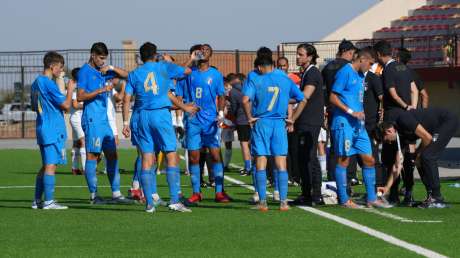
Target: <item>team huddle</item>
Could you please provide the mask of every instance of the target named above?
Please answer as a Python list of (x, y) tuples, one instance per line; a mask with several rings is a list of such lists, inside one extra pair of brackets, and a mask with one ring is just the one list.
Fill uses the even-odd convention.
[[(447, 110), (428, 107), (426, 96), (414, 74), (401, 59), (396, 62), (392, 57), (392, 49), (389, 43), (382, 41), (371, 47), (358, 49), (350, 42), (345, 40), (340, 44), (337, 59), (330, 62), (321, 72), (316, 66), (317, 52), (312, 44), (299, 44), (296, 55), (301, 75), (289, 74), (287, 59), (279, 58), (275, 64), (271, 51), (264, 47), (258, 49), (253, 70), (246, 77), (233, 74), (224, 78), (217, 68), (211, 66), (212, 48), (207, 43), (191, 47), (189, 59), (183, 64), (176, 64), (173, 57), (157, 53), (157, 46), (147, 41), (138, 49), (142, 64), (131, 72), (106, 64), (108, 53), (107, 46), (103, 42), (93, 43), (88, 63), (73, 70), (64, 95), (55, 81), (63, 75), (64, 58), (56, 52), (48, 52), (44, 58), (44, 72), (32, 83), (31, 104), (37, 115), (36, 132), (42, 158), (42, 166), (36, 177), (35, 194), (32, 209), (68, 209), (54, 200), (56, 166), (67, 162), (65, 144), (67, 139), (64, 111), (71, 111), (70, 120), (74, 135), (73, 158), (78, 152), (89, 191), (91, 204), (130, 204), (136, 200), (145, 202), (145, 212), (153, 213), (160, 206), (167, 206), (171, 211), (188, 212), (202, 200), (202, 168), (200, 162), (205, 154), (209, 157), (208, 166), (213, 178), (216, 202), (227, 203), (233, 200), (224, 190), (224, 171), (230, 161), (226, 152), (222, 161), (221, 141), (231, 144), (231, 140), (221, 139), (228, 131), (233, 137), (233, 131), (225, 128), (236, 127), (243, 154), (244, 166), (242, 174), (251, 175), (255, 191), (252, 201), (256, 210), (267, 211), (267, 169), (271, 167), (270, 178), (275, 189), (274, 195), (281, 211), (288, 211), (291, 205), (323, 205), (322, 174), (326, 166), (326, 157), (320, 163), (317, 156), (318, 142), (326, 142), (329, 131), (331, 146), (327, 163), (328, 179), (336, 182), (338, 204), (348, 208), (361, 208), (350, 197), (350, 180), (347, 173), (357, 159), (361, 169), (366, 192), (364, 207), (389, 208), (399, 203), (399, 179), (402, 173), (404, 184), (404, 203), (412, 206), (413, 169), (417, 167), (427, 191), (427, 199), (417, 206), (427, 208), (442, 208), (446, 206), (441, 195), (437, 162), (441, 153), (455, 133), (458, 125), (457, 118)], [(127, 198), (121, 192), (117, 149), (118, 135), (113, 118), (113, 99), (123, 102), (123, 135), (130, 138), (138, 153), (134, 166), (132, 185)], [(187, 199), (181, 190), (177, 135), (186, 150), (186, 161), (192, 188), (192, 195)], [(96, 168), (100, 160), (104, 160), (112, 194), (109, 200), (98, 195)], [(160, 165), (159, 156), (165, 160), (165, 170), (169, 191), (169, 199), (166, 203), (157, 192), (156, 171)], [(302, 194), (292, 202), (288, 202), (288, 186), (294, 169), (299, 173)], [(114, 91), (115, 84), (122, 84), (121, 91)], [(380, 158), (379, 142), (383, 144)], [(226, 85), (231, 85), (232, 91), (226, 90)], [(418, 107), (420, 95), (423, 106)], [(416, 147), (418, 138), (422, 142)]]

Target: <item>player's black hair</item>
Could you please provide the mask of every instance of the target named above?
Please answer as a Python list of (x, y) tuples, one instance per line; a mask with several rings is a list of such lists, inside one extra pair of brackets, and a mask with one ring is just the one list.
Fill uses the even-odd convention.
[(206, 43), (202, 44), (201, 47), (204, 47), (205, 46), (209, 48), (211, 53), (211, 57), (213, 53), (213, 49), (210, 44)]
[(378, 41), (373, 47), (376, 52), (383, 56), (391, 56), (392, 54), (392, 48), (390, 43), (384, 40), (380, 40), (382, 41)]
[(78, 74), (80, 70), (80, 67), (77, 67), (73, 69), (72, 68), (71, 75), (74, 81), (78, 81)]
[(201, 44), (197, 44), (193, 45), (189, 50), (189, 52), (191, 55), (194, 51), (201, 50), (202, 46)]
[(272, 58), (273, 53), (272, 52), (269, 48), (265, 47), (261, 47), (257, 50), (256, 55), (256, 57), (260, 57), (265, 56)]
[(238, 78), (239, 79), (238, 75), (234, 73), (229, 73), (226, 77), (227, 82), (231, 82), (233, 80)]
[(246, 75), (242, 73), (238, 73), (237, 75), (239, 78), (242, 83), (246, 78)]
[(289, 63), (288, 58), (284, 57), (286, 56), (282, 56), (277, 59), (277, 64), (279, 64), (279, 61), (284, 60), (288, 63)]
[(104, 42), (97, 42), (93, 44), (90, 51), (91, 54), (102, 55), (107, 56), (108, 54), (108, 49)]
[(140, 48), (139, 50), (141, 59), (144, 63), (149, 60), (154, 60), (156, 56), (157, 52), (157, 46), (154, 44), (150, 42), (145, 42)]
[(265, 56), (260, 56), (255, 59), (254, 64), (255, 67), (262, 66), (269, 66), (273, 65), (273, 59), (271, 57)]
[(377, 56), (373, 47), (371, 46), (367, 46), (361, 49), (364, 49), (362, 50), (368, 51), (371, 55), (371, 57), (375, 60), (377, 60)]
[(312, 56), (311, 64), (314, 64), (315, 66), (317, 58), (319, 58), (319, 56), (316, 49), (312, 44), (306, 43), (302, 43), (297, 46), (297, 49), (303, 48), (307, 52), (307, 56)]
[(395, 123), (390, 121), (382, 121), (377, 127), (375, 131), (374, 137), (378, 142), (382, 142), (386, 129), (387, 130), (391, 128), (395, 127)]
[(355, 60), (364, 56), (371, 58), (373, 57), (372, 54), (372, 50), (368, 48), (365, 47), (365, 48), (358, 49), (355, 53), (354, 57), (354, 61)]
[(408, 49), (404, 48), (400, 48), (399, 47), (398, 52), (399, 61), (404, 64), (407, 64), (410, 60), (412, 58), (411, 53)]
[(44, 68), (46, 69), (50, 68), (52, 64), (54, 64), (59, 63), (64, 65), (64, 60), (63, 56), (58, 53), (54, 51), (51, 51), (46, 53), (43, 59)]

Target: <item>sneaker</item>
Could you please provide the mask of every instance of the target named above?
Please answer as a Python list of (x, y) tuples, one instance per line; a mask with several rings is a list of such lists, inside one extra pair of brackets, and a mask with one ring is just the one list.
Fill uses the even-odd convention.
[(113, 197), (111, 201), (112, 203), (117, 204), (132, 204), (133, 202), (133, 200), (126, 198), (122, 195), (121, 195), (117, 197)]
[(266, 200), (262, 200), (260, 201), (253, 207), (250, 209), (256, 209), (262, 212), (266, 212), (270, 209), (268, 209), (267, 201)]
[(158, 197), (153, 197), (153, 205), (156, 207), (162, 206), (164, 207), (168, 207), (168, 203), (160, 198), (159, 199), (159, 195)]
[(43, 208), (41, 209), (48, 210), (61, 210), (68, 209), (68, 207), (63, 205), (58, 204), (57, 202), (53, 200), (48, 203), (49, 202), (44, 202)]
[(197, 205), (197, 203), (192, 203), (188, 201), (188, 199), (183, 196), (180, 196), (179, 201), (180, 202), (185, 206), (188, 207), (196, 207)]
[(240, 171), (240, 176), (247, 176), (251, 174), (247, 171), (247, 170), (243, 168), (243, 169), (240, 170), (239, 173)]
[(179, 202), (180, 203), (171, 204), (168, 206), (170, 210), (180, 212), (192, 212), (192, 210), (187, 208), (185, 205)]
[(32, 204), (31, 208), (34, 209), (42, 209), (43, 207), (43, 201), (41, 200), (34, 200), (32, 203)]
[(348, 201), (340, 205), (345, 208), (355, 209), (357, 209), (364, 208), (362, 206), (357, 204), (350, 199)]
[(311, 198), (308, 198), (302, 195), (299, 195), (297, 198), (290, 202), (289, 203), (290, 205), (299, 206), (312, 206), (312, 203)]
[(321, 206), (326, 205), (322, 196), (318, 197), (313, 197), (311, 202), (312, 206)]
[(90, 204), (97, 205), (102, 205), (107, 203), (104, 199), (99, 196), (94, 197), (96, 198), (90, 199)]
[(273, 201), (279, 202), (280, 200), (280, 196), (279, 191), (274, 191), (273, 194)]
[(200, 203), (198, 202), (202, 201), (202, 194), (200, 193), (194, 193), (187, 201), (190, 203), (195, 204)]
[(145, 212), (150, 213), (154, 213), (156, 211), (154, 206), (148, 205), (147, 206), (145, 209)]
[(259, 201), (259, 197), (258, 193), (254, 193), (253, 195), (249, 200), (250, 203), (253, 204), (257, 204)]
[(72, 168), (72, 174), (75, 175), (82, 175), (82, 171), (81, 170), (76, 168)]
[(144, 202), (145, 202), (145, 197), (143, 195), (143, 191), (140, 189), (136, 189), (132, 188), (128, 190), (128, 198), (130, 198), (137, 201)]
[(287, 201), (285, 200), (286, 201), (282, 201), (280, 202), (280, 206), (279, 210), (282, 211), (286, 211), (290, 210), (290, 206), (289, 206)]
[(227, 203), (231, 201), (231, 198), (224, 192), (218, 192), (220, 193), (216, 193), (215, 198), (215, 202), (222, 203)]
[(413, 207), (415, 204), (415, 202), (413, 198), (412, 194), (408, 194), (406, 195), (405, 195), (403, 200), (400, 205), (402, 206), (409, 207)]
[(441, 196), (441, 198), (435, 198), (430, 195), (428, 198), (419, 205), (417, 206), (420, 208), (438, 208), (440, 209), (449, 207), (446, 204)]
[(380, 199), (375, 200), (377, 201), (371, 202), (367, 202), (367, 207), (370, 208), (383, 208), (383, 209), (387, 208), (391, 208), (394, 206)]

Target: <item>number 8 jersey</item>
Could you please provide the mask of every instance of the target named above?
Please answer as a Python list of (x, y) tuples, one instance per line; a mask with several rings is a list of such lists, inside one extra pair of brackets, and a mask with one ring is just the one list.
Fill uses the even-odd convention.
[(182, 80), (179, 80), (176, 89), (176, 95), (183, 97), (185, 103), (193, 103), (201, 109), (192, 119), (196, 119), (203, 125), (211, 125), (217, 119), (217, 97), (224, 95), (225, 92), (222, 74), (217, 69), (210, 67), (205, 71), (201, 71), (196, 68), (192, 68), (192, 73)]

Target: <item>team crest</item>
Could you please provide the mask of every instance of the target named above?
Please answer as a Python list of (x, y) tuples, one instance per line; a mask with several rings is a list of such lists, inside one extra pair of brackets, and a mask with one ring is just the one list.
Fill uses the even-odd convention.
[(211, 85), (213, 81), (212, 78), (208, 78), (207, 83), (209, 85)]

